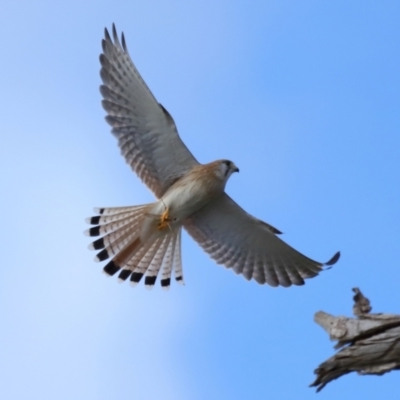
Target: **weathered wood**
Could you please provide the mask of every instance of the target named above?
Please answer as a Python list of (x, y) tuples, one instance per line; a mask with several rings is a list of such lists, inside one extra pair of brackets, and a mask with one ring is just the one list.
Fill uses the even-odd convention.
[(329, 382), (351, 372), (356, 372), (362, 375), (368, 374), (381, 375), (387, 372), (400, 369), (400, 315), (386, 314), (367, 314), (371, 309), (369, 300), (364, 297), (359, 289), (352, 289), (356, 294), (354, 298), (355, 304), (352, 311), (359, 318), (350, 318), (342, 316), (335, 317), (322, 311), (317, 312), (314, 317), (314, 321), (322, 327), (330, 336), (330, 340), (337, 340), (336, 349), (342, 348), (339, 352), (324, 362), (314, 371), (317, 376), (316, 380), (311, 385), (319, 391)]

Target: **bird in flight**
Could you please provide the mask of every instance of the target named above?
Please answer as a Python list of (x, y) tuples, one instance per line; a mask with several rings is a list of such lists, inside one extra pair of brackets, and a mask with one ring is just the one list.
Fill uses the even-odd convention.
[(118, 278), (123, 281), (128, 280), (135, 286), (143, 277), (146, 287), (153, 287), (158, 276), (163, 288), (169, 289), (172, 273), (178, 283), (183, 283), (181, 256), (181, 232), (183, 227), (214, 260), (249, 280), (253, 279), (259, 283), (285, 287), (304, 284), (304, 279), (316, 276), (324, 267), (335, 264), (341, 255), (338, 251), (327, 263), (317, 262), (305, 256), (278, 238), (279, 230), (247, 213), (225, 193), (225, 186), (231, 175), (240, 170), (232, 161), (223, 159), (206, 164), (200, 164), (181, 140), (173, 119), (166, 109), (158, 103), (137, 70), (130, 57), (123, 33), (120, 40), (113, 24), (112, 39), (107, 29), (102, 44), (103, 51), (100, 56), (102, 84), (100, 88), (103, 107), (107, 113), (106, 120), (109, 124), (126, 161), (158, 199), (153, 203), (135, 206), (103, 208), (94, 209), (97, 215), (86, 219), (93, 226), (85, 232), (89, 236), (99, 236), (89, 247), (94, 250), (100, 250), (95, 257), (96, 261), (110, 260), (104, 267), (104, 272), (110, 275), (118, 274)]

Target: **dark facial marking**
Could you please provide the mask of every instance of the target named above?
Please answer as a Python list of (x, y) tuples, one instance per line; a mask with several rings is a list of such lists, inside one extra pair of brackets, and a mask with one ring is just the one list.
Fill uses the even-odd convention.
[(225, 177), (227, 176), (230, 170), (232, 162), (231, 164), (231, 161), (227, 160), (224, 160), (223, 162), (227, 167), (226, 171), (225, 172)]

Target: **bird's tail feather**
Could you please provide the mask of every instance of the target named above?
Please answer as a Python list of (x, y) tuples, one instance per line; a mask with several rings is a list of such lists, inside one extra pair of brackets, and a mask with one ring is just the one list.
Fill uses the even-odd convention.
[[(111, 276), (119, 271), (119, 280), (124, 281), (130, 278), (131, 284), (136, 285), (145, 275), (145, 285), (150, 288), (155, 284), (158, 274), (161, 268), (161, 286), (167, 290), (170, 285), (172, 269), (174, 271), (176, 282), (183, 283), (180, 246), (181, 240), (181, 227), (168, 227), (161, 230), (157, 228), (157, 222), (154, 217), (147, 212), (152, 205), (110, 208), (98, 208), (94, 210), (100, 215), (88, 218), (86, 221), (94, 226), (84, 232), (89, 236), (103, 236), (89, 245), (91, 250), (101, 250), (95, 257), (96, 262), (112, 258), (104, 268), (104, 272)], [(142, 229), (144, 225), (151, 226), (147, 230)]]

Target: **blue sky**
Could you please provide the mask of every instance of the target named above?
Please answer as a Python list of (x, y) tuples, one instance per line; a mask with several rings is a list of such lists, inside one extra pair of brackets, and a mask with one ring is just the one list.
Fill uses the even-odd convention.
[[(0, 17), (2, 44), (1, 83), (2, 141), (0, 156), (3, 260), (0, 270), (0, 397), (6, 399), (289, 399), (307, 399), (316, 395), (308, 386), (314, 379), (313, 369), (334, 352), (326, 334), (312, 320), (318, 309), (337, 315), (351, 315), (351, 288), (358, 285), (371, 300), (374, 311), (399, 313), (400, 139), (400, 3), (396, 1), (223, 1), (102, 1), (36, 2), (4, 0)], [(337, 266), (299, 287), (275, 289), (249, 282), (213, 262), (186, 234), (183, 239), (184, 287), (175, 285), (166, 293), (158, 285), (150, 292), (141, 285), (134, 289), (105, 277), (87, 249), (88, 239), (82, 234), (93, 207), (139, 204), (153, 200), (151, 194), (125, 164), (106, 123), (100, 104), (98, 55), (104, 27), (114, 23), (125, 33), (131, 56), (156, 97), (172, 114), (184, 141), (202, 163), (225, 157), (234, 161), (242, 171), (228, 182), (227, 192), (249, 212), (283, 230), (285, 240), (310, 257), (325, 262), (339, 249), (343, 254)], [(349, 375), (327, 386), (317, 397), (321, 399), (353, 398), (374, 399), (399, 399), (399, 372), (377, 378)]]

